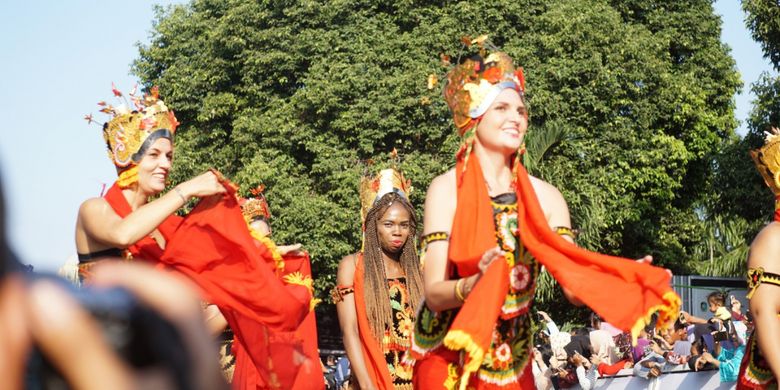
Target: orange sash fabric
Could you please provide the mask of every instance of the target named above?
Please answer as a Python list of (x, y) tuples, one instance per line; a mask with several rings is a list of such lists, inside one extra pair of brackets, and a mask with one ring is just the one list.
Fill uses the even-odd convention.
[[(623, 330), (631, 330), (634, 335), (649, 321), (652, 313), (659, 311), (659, 324), (668, 323), (679, 311), (680, 300), (670, 287), (670, 274), (663, 269), (627, 259), (590, 252), (570, 243), (554, 233), (548, 224), (524, 167), (518, 165), (515, 185), (518, 199), (518, 215), (519, 237), (526, 249), (566, 288), (608, 322)], [(459, 276), (464, 277), (478, 272), (477, 264), (485, 251), (496, 246), (495, 230), (490, 201), (479, 160), (476, 155), (471, 155), (469, 168), (464, 172), (463, 160), (459, 159), (456, 168), (458, 174), (457, 203), (451, 235), (448, 258), (457, 268)], [(490, 345), (493, 328), (500, 313), (501, 306), (508, 291), (508, 268), (505, 261), (494, 261), (469, 295), (445, 337), (444, 343), (449, 349), (465, 351), (464, 377), (476, 371)]]
[[(147, 235), (143, 238), (127, 248), (135, 259), (157, 262), (162, 257), (163, 251), (154, 239)], [(124, 218), (132, 212), (132, 208), (124, 197), (122, 190), (117, 183), (114, 183), (105, 194), (104, 198), (119, 217)], [(171, 215), (164, 220), (157, 228), (166, 241), (169, 241), (184, 219), (175, 215)]]
[(392, 379), (379, 341), (373, 336), (370, 324), (367, 317), (365, 300), (364, 271), (364, 266), (362, 253), (358, 253), (356, 261), (356, 267), (354, 277), (354, 296), (357, 319), (362, 352), (367, 371), (375, 387), (379, 390), (393, 390), (394, 388)]
[[(228, 188), (228, 195), (204, 198), (185, 219), (170, 217), (158, 229), (166, 239), (166, 248), (163, 252), (152, 238), (146, 237), (128, 248), (135, 257), (157, 262), (159, 266), (169, 268), (188, 276), (200, 288), (204, 299), (218, 306), (234, 332), (237, 362), (233, 383), (234, 388), (244, 389), (267, 388), (289, 389), (293, 385), (299, 367), (293, 361), (301, 342), (294, 332), (309, 313), (310, 292), (305, 286), (285, 285), (265, 263), (262, 251), (257, 250), (232, 190)], [(106, 194), (106, 199), (121, 218), (127, 216), (132, 211), (116, 183)], [(240, 355), (247, 364), (238, 365)]]
[[(303, 344), (303, 353), (308, 358), (301, 366), (291, 389), (296, 390), (320, 390), (325, 388), (325, 384), (324, 377), (319, 360), (318, 337), (316, 324), (315, 311), (311, 309), (298, 328), (297, 333)], [(299, 272), (305, 277), (312, 277), (310, 256), (305, 252), (301, 255), (287, 255), (283, 256), (284, 262), (284, 268), (283, 275), (287, 275), (295, 272)]]

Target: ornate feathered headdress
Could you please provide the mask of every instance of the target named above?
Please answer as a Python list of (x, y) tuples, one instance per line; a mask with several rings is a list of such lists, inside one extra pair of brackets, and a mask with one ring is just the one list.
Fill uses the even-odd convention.
[[(468, 58), (450, 69), (446, 76), (446, 83), (444, 87), (444, 97), (450, 109), (458, 133), (462, 138), (462, 143), (457, 155), (467, 161), (474, 142), (476, 125), (482, 116), (500, 93), (505, 89), (510, 88), (515, 89), (524, 99), (525, 91), (525, 79), (522, 67), (516, 69), (511, 58), (488, 43), (488, 35), (483, 35), (475, 39), (465, 37), (461, 40), (468, 47), (475, 45), (479, 48), (478, 53)], [(428, 85), (431, 89), (436, 79), (433, 75), (429, 77)], [(449, 65), (449, 57), (441, 56), (445, 65)], [(488, 50), (485, 46), (489, 46), (493, 50)]]
[[(112, 84), (112, 93), (117, 98), (121, 98), (121, 104), (115, 107), (103, 101), (99, 102), (100, 111), (110, 115), (111, 119), (103, 124), (103, 134), (108, 150), (108, 155), (119, 171), (119, 177), (117, 181), (120, 187), (127, 188), (137, 181), (137, 166), (149, 146), (158, 138), (167, 138), (172, 140), (178, 123), (173, 112), (167, 108), (164, 102), (159, 99), (158, 87), (153, 87), (149, 94), (145, 94), (141, 97), (136, 96), (137, 85), (126, 97)], [(96, 122), (90, 114), (84, 117), (89, 123)]]
[(765, 182), (776, 196), (780, 196), (780, 131), (776, 128), (772, 128), (771, 132), (766, 132), (765, 143), (760, 149), (750, 151), (750, 154), (758, 170)]
[(271, 215), (267, 201), (264, 195), (265, 186), (262, 184), (250, 191), (253, 196), (240, 200), (241, 209), (244, 216), (248, 223), (258, 219), (263, 219), (266, 221), (270, 221)]
[(770, 132), (766, 132), (765, 144), (759, 149), (750, 151), (750, 154), (759, 172), (764, 179), (765, 183), (770, 187), (776, 199), (775, 208), (774, 220), (780, 222), (780, 130), (773, 127)]
[(413, 189), (410, 181), (405, 179), (402, 173), (393, 168), (382, 169), (376, 177), (365, 177), (361, 179), (360, 189), (361, 211), (361, 219), (364, 223), (369, 210), (375, 205), (376, 201), (380, 199), (385, 195), (392, 192), (397, 193), (407, 199)]

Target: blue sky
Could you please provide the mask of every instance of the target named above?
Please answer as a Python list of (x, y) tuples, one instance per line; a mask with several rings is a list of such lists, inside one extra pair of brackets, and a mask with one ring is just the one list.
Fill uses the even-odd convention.
[[(32, 0), (24, 2), (8, 2), (2, 6), (4, 21), (0, 25), (0, 49), (4, 60), (0, 62), (3, 86), (0, 90), (0, 114), (4, 121), (0, 129), (0, 167), (9, 215), (6, 222), (12, 246), (24, 261), (40, 269), (56, 270), (75, 250), (73, 234), (78, 207), (83, 200), (100, 194), (103, 184), (110, 185), (117, 175), (107, 157), (100, 129), (97, 125), (88, 126), (82, 117), (91, 112), (98, 117), (96, 102), (111, 99), (111, 81), (124, 91), (131, 89), (135, 81), (129, 74), (130, 65), (137, 56), (137, 42), (147, 42), (153, 19), (152, 4), (170, 4), (176, 1), (88, 1), (46, 2)], [(730, 46), (745, 85), (745, 92), (736, 96), (738, 119), (744, 120), (750, 108), (749, 86), (762, 71), (772, 69), (745, 28), (738, 0), (718, 0), (715, 5), (724, 22), (723, 41)]]

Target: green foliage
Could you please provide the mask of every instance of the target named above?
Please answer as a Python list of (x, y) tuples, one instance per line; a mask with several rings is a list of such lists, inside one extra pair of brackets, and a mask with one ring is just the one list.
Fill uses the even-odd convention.
[(753, 38), (760, 43), (765, 54), (766, 58), (770, 59), (776, 69), (780, 69), (780, 7), (777, 1), (771, 0), (742, 0), (742, 8), (747, 14), (745, 22), (752, 33)]
[[(360, 248), (358, 181), (363, 172), (379, 169), (393, 147), (401, 153), (400, 167), (416, 186), (411, 198), (420, 213), (425, 190), (431, 179), (453, 165), (458, 141), (439, 87), (428, 91), (425, 80), (430, 73), (443, 75), (438, 54), (462, 55), (460, 36), (489, 33), (492, 40), (526, 69), (531, 120), (527, 161), (535, 174), (559, 187), (567, 199), (583, 246), (635, 258), (651, 252), (659, 263), (679, 271), (694, 254), (691, 248), (704, 238), (701, 219), (695, 212), (707, 200), (713, 154), (734, 138), (733, 95), (740, 83), (731, 58), (719, 40), (720, 22), (709, 1), (556, 1), (534, 0), (502, 1), (381, 1), (375, 0), (291, 1), (194, 0), (190, 4), (159, 8), (150, 43), (142, 46), (134, 70), (146, 85), (159, 84), (163, 97), (182, 122), (176, 141), (175, 183), (214, 166), (246, 188), (265, 182), (271, 206), (275, 239), (281, 243), (301, 242), (311, 252), (319, 294), (334, 284), (338, 259)], [(562, 301), (557, 289), (541, 301)]]

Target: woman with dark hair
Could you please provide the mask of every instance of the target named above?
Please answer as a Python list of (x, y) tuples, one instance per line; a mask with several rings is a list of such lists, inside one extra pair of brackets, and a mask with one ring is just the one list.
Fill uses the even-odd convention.
[(480, 51), (454, 67), (447, 74), (444, 95), (463, 143), (456, 156), (456, 167), (433, 179), (426, 195), (423, 239), (425, 262), (424, 274), (425, 302), (417, 316), (411, 354), (414, 360), (414, 387), (419, 389), (448, 388), (533, 389), (534, 385), (530, 362), (532, 353), (530, 308), (532, 304), (537, 277), (542, 264), (558, 280), (570, 301), (588, 305), (615, 326), (638, 333), (652, 311), (660, 310), (663, 324), (679, 309), (679, 299), (669, 286), (670, 276), (665, 270), (637, 262), (589, 252), (574, 246), (568, 207), (559, 190), (543, 180), (528, 175), (521, 163), (528, 120), (524, 75), (507, 54), (485, 48), (486, 35), (469, 42)]
[(361, 186), (361, 197), (364, 234), (363, 251), (343, 257), (339, 265), (337, 283), (333, 296), (336, 302), (345, 348), (351, 364), (353, 376), (352, 384), (361, 389), (411, 389), (411, 368), (402, 361), (403, 354), (410, 346), (410, 339), (415, 310), (422, 296), (422, 279), (419, 261), (414, 243), (416, 231), (416, 220), (414, 210), (407, 197), (412, 187), (399, 172), (392, 169), (385, 169), (373, 180), (364, 180)]
[(776, 198), (774, 219), (760, 231), (751, 244), (748, 259), (748, 269), (747, 274), (749, 307), (752, 314), (755, 329), (750, 336), (740, 368), (737, 389), (777, 389), (780, 375), (780, 346), (777, 339), (780, 334), (780, 272), (780, 130), (774, 128), (766, 134), (765, 145), (758, 150), (752, 151), (751, 155), (760, 173)]
[[(217, 365), (207, 357), (212, 348), (202, 322), (198, 321), (201, 315), (194, 286), (183, 278), (154, 270), (149, 266), (138, 264), (107, 264), (100, 267), (92, 280), (95, 294), (100, 288), (122, 287), (132, 294), (145, 307), (163, 316), (175, 329), (187, 351), (176, 351), (188, 359), (188, 370), (183, 378), (158, 367), (137, 371), (114, 350), (104, 337), (100, 337), (101, 325), (70, 293), (64, 284), (50, 278), (26, 275), (7, 244), (5, 231), (5, 207), (0, 177), (0, 330), (0, 374), (3, 389), (39, 388), (43, 383), (40, 356), (50, 362), (69, 388), (94, 389), (182, 388), (182, 384), (193, 389), (222, 389), (228, 387), (221, 381)], [(38, 359), (31, 359), (32, 346), (41, 353)]]
[[(256, 266), (264, 260), (253, 241), (241, 211), (236, 194), (237, 187), (215, 171), (210, 171), (175, 186), (172, 191), (151, 200), (165, 190), (167, 178), (172, 166), (173, 136), (179, 122), (159, 97), (156, 87), (141, 98), (128, 94), (134, 108), (133, 112), (124, 105), (113, 107), (101, 102), (102, 110), (112, 117), (103, 126), (103, 135), (108, 147), (109, 154), (120, 176), (103, 197), (86, 200), (81, 206), (76, 227), (76, 244), (80, 262), (79, 269), (81, 277), (89, 277), (93, 264), (108, 258), (143, 261), (183, 274), (195, 282), (200, 288), (202, 299), (215, 304), (230, 326), (243, 350), (250, 356), (242, 374), (233, 381), (233, 388), (252, 388), (257, 387), (290, 388), (294, 382), (300, 365), (295, 358), (297, 350), (278, 340), (288, 340), (309, 312), (311, 297), (311, 280), (281, 281), (271, 269)], [(193, 198), (200, 198), (198, 203), (184, 219), (173, 214)], [(125, 98), (121, 91), (114, 89), (114, 96)]]

